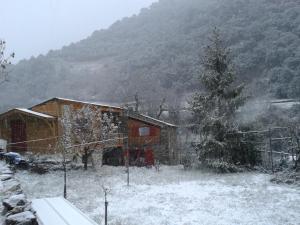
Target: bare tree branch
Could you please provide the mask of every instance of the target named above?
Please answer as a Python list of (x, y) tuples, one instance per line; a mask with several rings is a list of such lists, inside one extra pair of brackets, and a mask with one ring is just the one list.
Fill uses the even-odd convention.
[(5, 54), (6, 47), (6, 43), (5, 41), (0, 39), (0, 80), (1, 78), (0, 83), (1, 84), (7, 81), (8, 81), (8, 75), (7, 68), (11, 63), (10, 59), (14, 58), (15, 54), (13, 53), (11, 54), (7, 57)]
[(139, 111), (140, 103), (138, 93), (137, 91), (135, 95), (134, 94), (135, 102), (135, 112), (138, 113)]
[(160, 119), (161, 114), (165, 111), (167, 110), (165, 108), (164, 110), (164, 105), (166, 101), (166, 100), (167, 99), (163, 98), (159, 106), (159, 110), (156, 117), (158, 118), (156, 119)]

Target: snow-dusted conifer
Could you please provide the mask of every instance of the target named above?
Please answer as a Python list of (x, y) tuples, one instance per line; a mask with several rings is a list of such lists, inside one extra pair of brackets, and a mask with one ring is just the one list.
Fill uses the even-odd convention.
[(200, 143), (196, 148), (198, 155), (200, 161), (207, 165), (211, 165), (217, 161), (222, 162), (231, 162), (231, 156), (230, 141), (227, 134), (234, 131), (238, 128), (234, 122), (235, 112), (244, 102), (245, 98), (241, 94), (244, 85), (235, 85), (235, 71), (233, 65), (229, 56), (231, 52), (224, 45), (220, 37), (219, 31), (215, 29), (210, 40), (210, 45), (205, 48), (205, 55), (202, 60), (202, 71), (200, 78), (204, 88), (204, 91), (195, 93), (190, 103), (197, 129), (201, 137)]

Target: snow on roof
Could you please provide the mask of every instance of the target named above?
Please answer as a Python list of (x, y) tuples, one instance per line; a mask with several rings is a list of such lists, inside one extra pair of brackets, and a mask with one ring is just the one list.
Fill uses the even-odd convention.
[(165, 124), (165, 125), (169, 126), (176, 127), (176, 125), (163, 121), (149, 116), (145, 115), (142, 114), (143, 117), (146, 117), (159, 123)]
[(275, 102), (277, 103), (273, 103), (271, 104), (279, 108), (285, 109), (289, 109), (296, 105), (299, 105), (300, 103), (300, 102)]
[(32, 207), (36, 212), (38, 220), (41, 225), (98, 225), (94, 221), (89, 218), (77, 208), (68, 201), (61, 197), (57, 197), (53, 198), (36, 199), (32, 201)]
[[(122, 107), (117, 106), (113, 104), (109, 103), (94, 102), (88, 101), (84, 101), (72, 99), (59, 97), (56, 97), (52, 98), (36, 105), (35, 106), (41, 105), (41, 104), (54, 100), (69, 101), (69, 102), (80, 103), (93, 105), (107, 107), (111, 108), (115, 108), (122, 109)], [(31, 108), (35, 107), (34, 106), (32, 107)]]
[[(141, 114), (132, 114), (128, 116), (130, 117), (144, 121), (143, 118), (149, 119), (150, 121), (151, 123), (151, 121), (168, 126), (174, 127), (178, 127), (175, 125), (170, 123), (154, 118), (147, 115)], [(147, 122), (149, 122), (148, 120)]]
[(299, 105), (300, 103), (300, 101), (297, 99), (274, 99), (276, 100), (271, 100), (270, 103), (275, 106), (279, 108), (286, 109), (288, 109), (294, 106), (295, 105)]
[(299, 100), (295, 99), (274, 99), (270, 101), (270, 102), (274, 104), (275, 102), (275, 104), (278, 103), (287, 103), (288, 102), (299, 103)]
[(49, 119), (54, 119), (55, 117), (42, 113), (37, 112), (24, 108), (17, 108), (14, 110), (16, 110), (30, 114), (40, 117), (46, 118)]

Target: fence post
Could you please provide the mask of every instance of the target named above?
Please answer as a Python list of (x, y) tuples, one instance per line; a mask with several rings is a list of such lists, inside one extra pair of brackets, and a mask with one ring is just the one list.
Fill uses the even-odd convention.
[(105, 225), (107, 225), (107, 216), (108, 218), (107, 211), (108, 206), (107, 195), (107, 191), (109, 191), (105, 188), (103, 188), (105, 196)]
[(291, 136), (290, 142), (291, 140), (291, 147), (292, 145), (291, 150), (292, 160), (294, 163), (294, 150), (293, 139), (295, 136), (295, 134), (292, 128), (290, 127), (289, 126), (290, 138)]
[(127, 179), (127, 186), (129, 186), (130, 179), (129, 174), (130, 173), (129, 170), (129, 162), (130, 164), (129, 159), (130, 156), (129, 153), (130, 155), (129, 150), (127, 147), (127, 154), (126, 161), (126, 165), (127, 169), (126, 167)]
[(273, 158), (272, 142), (272, 131), (270, 127), (269, 129), (269, 141), (270, 155), (271, 165), (272, 173), (274, 173)]
[(300, 158), (299, 154), (300, 156), (300, 147), (299, 134), (299, 130), (297, 127), (295, 133), (297, 144), (297, 150), (295, 156), (296, 154), (295, 158), (296, 156), (295, 164), (295, 168), (297, 168), (298, 164), (298, 159), (299, 161), (298, 157)]
[(64, 183), (63, 196), (66, 200), (67, 198), (67, 176), (66, 161), (66, 150), (62, 143), (61, 144), (61, 140), (57, 140), (59, 141), (59, 147), (61, 148), (63, 157), (63, 165), (64, 179), (63, 181)]
[(127, 108), (126, 115), (126, 123), (125, 121), (126, 125), (125, 124), (126, 128), (127, 134), (126, 142), (125, 147), (126, 145), (126, 165), (127, 181), (127, 186), (129, 186), (130, 179), (129, 175), (130, 171), (129, 172), (130, 160), (129, 141), (129, 133), (128, 129), (129, 129), (128, 125), (129, 119), (129, 112)]
[(66, 185), (67, 181), (67, 174), (65, 161), (63, 166), (64, 174), (64, 197), (66, 200), (67, 196), (67, 183)]

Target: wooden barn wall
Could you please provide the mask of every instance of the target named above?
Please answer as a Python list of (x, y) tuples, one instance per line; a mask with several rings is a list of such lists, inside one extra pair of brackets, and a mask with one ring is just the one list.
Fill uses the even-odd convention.
[(3, 139), (7, 140), (8, 143), (12, 142), (11, 141), (11, 136), (12, 138), (11, 131), (11, 121), (16, 120), (20, 120), (24, 121), (25, 120), (23, 119), (28, 117), (21, 116), (18, 114), (11, 114), (13, 115), (9, 115), (1, 119), (0, 126), (0, 138)]
[(113, 107), (105, 106), (99, 106), (91, 104), (81, 102), (77, 102), (65, 100), (54, 99), (38, 105), (37, 105), (31, 108), (31, 110), (38, 112), (39, 112), (54, 116), (55, 117), (61, 117), (63, 112), (63, 108), (65, 105), (70, 106), (74, 109), (80, 109), (85, 106), (89, 105), (92, 107), (97, 108), (101, 108), (101, 111), (106, 112), (115, 112), (122, 113), (122, 109)]
[[(129, 148), (133, 148), (138, 147), (142, 148), (143, 147), (146, 142), (148, 146), (152, 146), (159, 145), (160, 143), (160, 128), (156, 126), (150, 125), (146, 123), (137, 120), (131, 119), (129, 119), (128, 122), (128, 135), (129, 139), (128, 142)], [(143, 128), (141, 127), (148, 127), (150, 130), (149, 136), (139, 136), (139, 128)]]
[(115, 112), (120, 114), (122, 113), (122, 109), (117, 108), (113, 108), (105, 106), (90, 105), (85, 103), (78, 102), (66, 101), (61, 100), (57, 102), (58, 106), (58, 115), (60, 118), (63, 114), (64, 106), (69, 106), (73, 109), (78, 110), (82, 109), (85, 106), (90, 106), (92, 108), (96, 109), (100, 109), (102, 113), (103, 112)]
[[(130, 149), (139, 148), (149, 148), (153, 150), (155, 159), (159, 161), (164, 164), (177, 164), (176, 137), (176, 128), (165, 126), (167, 127), (161, 127), (157, 126), (131, 118), (129, 118), (128, 121), (128, 144)], [(150, 127), (150, 136), (144, 136), (140, 137), (138, 134), (138, 129), (142, 127)]]
[[(58, 117), (62, 117), (63, 116), (64, 108), (65, 106), (69, 106), (72, 110), (79, 110), (86, 106), (90, 106), (93, 109), (98, 110), (100, 109), (102, 113), (108, 112), (117, 113), (120, 117), (122, 114), (122, 109), (109, 107), (105, 106), (99, 106), (85, 103), (68, 101), (63, 100), (59, 100), (58, 103)], [(116, 146), (109, 146), (110, 148), (113, 147), (122, 147), (123, 145), (123, 140), (121, 139), (114, 145)], [(58, 127), (58, 134), (61, 135), (63, 134), (63, 129), (62, 124), (59, 124)], [(122, 135), (119, 135), (119, 138), (122, 138)]]
[(169, 163), (174, 165), (179, 163), (179, 154), (178, 149), (179, 151), (177, 144), (177, 129), (173, 127), (167, 127), (165, 128), (167, 131), (167, 138), (165, 138), (169, 141), (166, 144), (168, 149), (169, 157), (170, 162)]
[(47, 138), (57, 137), (57, 121), (54, 121), (50, 123), (44, 120), (38, 119), (39, 118), (34, 118), (27, 121), (27, 140), (44, 139), (48, 139), (48, 140), (46, 140), (35, 142), (30, 142), (27, 144), (28, 148), (28, 152), (29, 151), (37, 153), (44, 153), (51, 154), (55, 153), (56, 149), (55, 149), (57, 141), (57, 139), (49, 139)]
[[(54, 99), (51, 101), (49, 101), (39, 105), (32, 107), (32, 110), (35, 111), (51, 115), (60, 118), (63, 116), (64, 106), (70, 106), (72, 109), (79, 110), (88, 105), (92, 107), (92, 108), (99, 109), (100, 107), (101, 112), (110, 112), (117, 113), (121, 115), (122, 115), (122, 109), (112, 107), (104, 106), (99, 106), (80, 102), (76, 102), (65, 100)], [(61, 124), (57, 124), (57, 132), (58, 136), (64, 135), (63, 134), (63, 128)], [(120, 140), (118, 143), (118, 146), (122, 146), (124, 142)]]
[(161, 144), (159, 149), (160, 157), (163, 163), (171, 164), (172, 162), (171, 163), (172, 158), (169, 156), (171, 156), (170, 141), (170, 129), (167, 127), (163, 127), (161, 131)]
[[(23, 120), (26, 124), (26, 141), (49, 138), (49, 137), (53, 137), (57, 136), (57, 121), (54, 120), (50, 122), (50, 121), (30, 116), (14, 114), (1, 120), (0, 125), (0, 137), (11, 143), (12, 132), (10, 122), (14, 120)], [(53, 149), (56, 144), (56, 139), (47, 140), (35, 142), (30, 142), (26, 143), (27, 147), (27, 152), (40, 153), (49, 153), (53, 152)], [(12, 151), (25, 152), (24, 149), (17, 149), (21, 147), (8, 146), (8, 150)]]
[(38, 105), (31, 108), (32, 111), (34, 111), (47, 114), (52, 116), (57, 117), (59, 116), (59, 113), (58, 102), (54, 100), (53, 101), (49, 101)]
[[(61, 117), (63, 112), (63, 107), (66, 106), (71, 106), (72, 108), (77, 110), (80, 109), (85, 106), (89, 105), (89, 104), (80, 102), (76, 102), (64, 100), (60, 100), (54, 99), (54, 100), (46, 102), (42, 104), (32, 107), (31, 110), (38, 112), (39, 112), (54, 116), (55, 117)], [(90, 104), (90, 106), (93, 108), (100, 108), (102, 112), (115, 112), (122, 113), (122, 109), (112, 107), (104, 106), (99, 106)]]
[(6, 120), (8, 119), (1, 119), (0, 122), (0, 139), (3, 139), (9, 141), (11, 140), (10, 129), (10, 125), (9, 121)]

